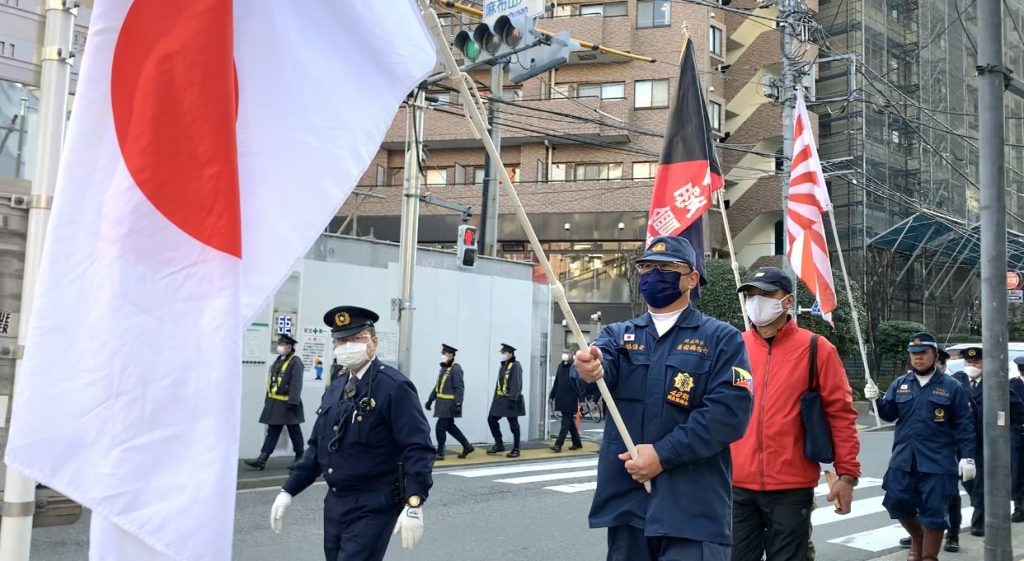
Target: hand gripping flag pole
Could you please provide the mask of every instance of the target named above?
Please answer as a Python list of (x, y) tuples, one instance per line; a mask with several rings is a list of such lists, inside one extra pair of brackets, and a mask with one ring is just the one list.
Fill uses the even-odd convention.
[[(573, 334), (582, 345), (587, 341), (568, 303), (564, 290), (543, 250), (521, 201), (518, 196), (496, 149), (487, 132), (487, 125), (482, 116), (480, 101), (475, 86), (467, 75), (460, 71), (439, 21), (428, 0), (420, 0), (421, 11), (428, 30), (435, 39), (438, 49), (439, 58), (445, 73), (458, 89), (462, 100), (470, 100), (462, 104), (475, 136), (480, 139), (491, 159), (498, 162), (499, 178), (513, 204), (520, 224), (526, 234), (537, 260), (546, 274), (553, 298), (558, 304)], [(631, 458), (637, 459), (637, 451), (607, 386), (603, 379), (598, 379), (597, 386)], [(650, 481), (645, 481), (644, 486), (649, 494), (652, 489)]]

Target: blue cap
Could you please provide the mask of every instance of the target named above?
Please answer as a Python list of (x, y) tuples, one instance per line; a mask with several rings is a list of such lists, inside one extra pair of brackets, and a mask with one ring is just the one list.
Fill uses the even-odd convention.
[(323, 320), (326, 325), (331, 328), (333, 339), (340, 339), (357, 334), (375, 324), (379, 319), (379, 315), (365, 308), (353, 306), (338, 306), (325, 313)]
[(683, 263), (694, 269), (696, 258), (694, 249), (688, 240), (680, 237), (670, 236), (659, 236), (650, 240), (643, 256), (637, 262), (668, 262)]
[(774, 292), (781, 290), (788, 294), (793, 294), (792, 280), (780, 269), (775, 267), (762, 267), (749, 276), (745, 282), (737, 289), (737, 292), (744, 292), (751, 288), (755, 288), (769, 292)]
[(913, 334), (907, 348), (908, 352), (922, 352), (930, 348), (938, 350), (938, 345), (936, 339), (932, 334), (924, 332)]
[(1019, 356), (1015, 358), (1014, 357), (1014, 362), (1019, 368), (1024, 367), (1024, 356)]

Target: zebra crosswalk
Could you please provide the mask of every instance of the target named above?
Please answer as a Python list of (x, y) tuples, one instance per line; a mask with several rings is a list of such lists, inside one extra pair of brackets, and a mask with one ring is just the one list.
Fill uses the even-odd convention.
[[(817, 505), (811, 515), (814, 541), (874, 553), (898, 547), (898, 540), (906, 535), (898, 523), (890, 519), (882, 504), (883, 496), (882, 479), (863, 476), (856, 490), (851, 512), (846, 515), (839, 515), (826, 502), (828, 487), (823, 478), (814, 490)], [(468, 478), (488, 478), (496, 485), (515, 485), (547, 492), (570, 494), (593, 492), (597, 485), (597, 457), (567, 460), (548, 460), (507, 465), (459, 469), (442, 472), (449, 476)], [(963, 509), (964, 527), (968, 527), (972, 510), (969, 506)], [(964, 505), (970, 501), (964, 496)]]

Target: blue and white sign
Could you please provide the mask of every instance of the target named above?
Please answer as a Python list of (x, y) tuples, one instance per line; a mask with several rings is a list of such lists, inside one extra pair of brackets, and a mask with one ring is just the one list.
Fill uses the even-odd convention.
[(816, 316), (823, 317), (822, 314), (819, 301), (815, 300), (810, 310), (811, 314)]
[(279, 335), (285, 334), (286, 335), (293, 336), (293, 319), (291, 315), (278, 315), (275, 320), (276, 328), (276, 333)]
[(544, 11), (544, 0), (485, 0), (482, 21), (491, 26), (500, 16), (504, 15), (514, 18), (518, 16), (534, 16), (541, 15)]

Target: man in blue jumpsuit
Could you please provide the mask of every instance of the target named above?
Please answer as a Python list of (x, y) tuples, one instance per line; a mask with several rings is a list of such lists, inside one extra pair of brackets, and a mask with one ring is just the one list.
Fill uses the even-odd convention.
[(933, 561), (937, 559), (943, 535), (948, 525), (947, 509), (950, 496), (957, 492), (957, 474), (968, 482), (976, 476), (974, 430), (966, 391), (957, 381), (937, 368), (938, 346), (933, 334), (917, 333), (907, 345), (912, 369), (892, 382), (884, 398), (879, 396), (878, 387), (869, 381), (864, 390), (865, 397), (876, 402), (880, 418), (896, 423), (892, 454), (883, 482), (885, 493), (883, 504), (891, 518), (898, 520), (912, 537), (908, 561)]
[(374, 325), (378, 319), (377, 313), (359, 307), (341, 306), (330, 310), (324, 317), (325, 324), (332, 328), (336, 362), (345, 369), (323, 396), (306, 453), (293, 469), (272, 507), (271, 524), (276, 533), (281, 531), (284, 513), (293, 496), (303, 491), (322, 475), (327, 485), (324, 518), (324, 548), (327, 561), (379, 561), (383, 559), (392, 530), (402, 534), (403, 547), (411, 549), (423, 534), (422, 506), (432, 485), (431, 471), (435, 452), (430, 440), (430, 430), (412, 382), (398, 371), (384, 364), (375, 357), (377, 342)]
[[(973, 416), (977, 470), (977, 478), (963, 484), (970, 496), (973, 509), (971, 520), (971, 534), (979, 537), (984, 536), (984, 457), (983, 374), (984, 367), (982, 346), (964, 348), (960, 353), (965, 361), (964, 370), (953, 375), (963, 386), (967, 393)], [(1009, 419), (1011, 435), (1012, 454), (1020, 449), (1019, 434), (1024, 423), (1024, 402), (1012, 388), (1009, 394)], [(1016, 465), (1012, 462), (1011, 471)]]
[[(612, 420), (607, 421), (598, 463), (598, 480), (589, 520), (591, 528), (608, 527), (608, 561), (725, 561), (731, 558), (732, 528), (732, 502), (730, 444), (744, 435), (752, 409), (751, 380), (747, 355), (739, 330), (702, 313), (690, 305), (690, 291), (700, 283), (700, 275), (694, 268), (695, 252), (687, 240), (675, 237), (655, 237), (636, 264), (640, 273), (640, 289), (650, 311), (637, 318), (607, 326), (591, 347), (576, 352), (574, 363), (579, 377), (591, 384), (603, 376), (637, 447), (638, 459), (632, 460)], [(653, 485), (649, 495), (641, 484), (648, 481)]]

